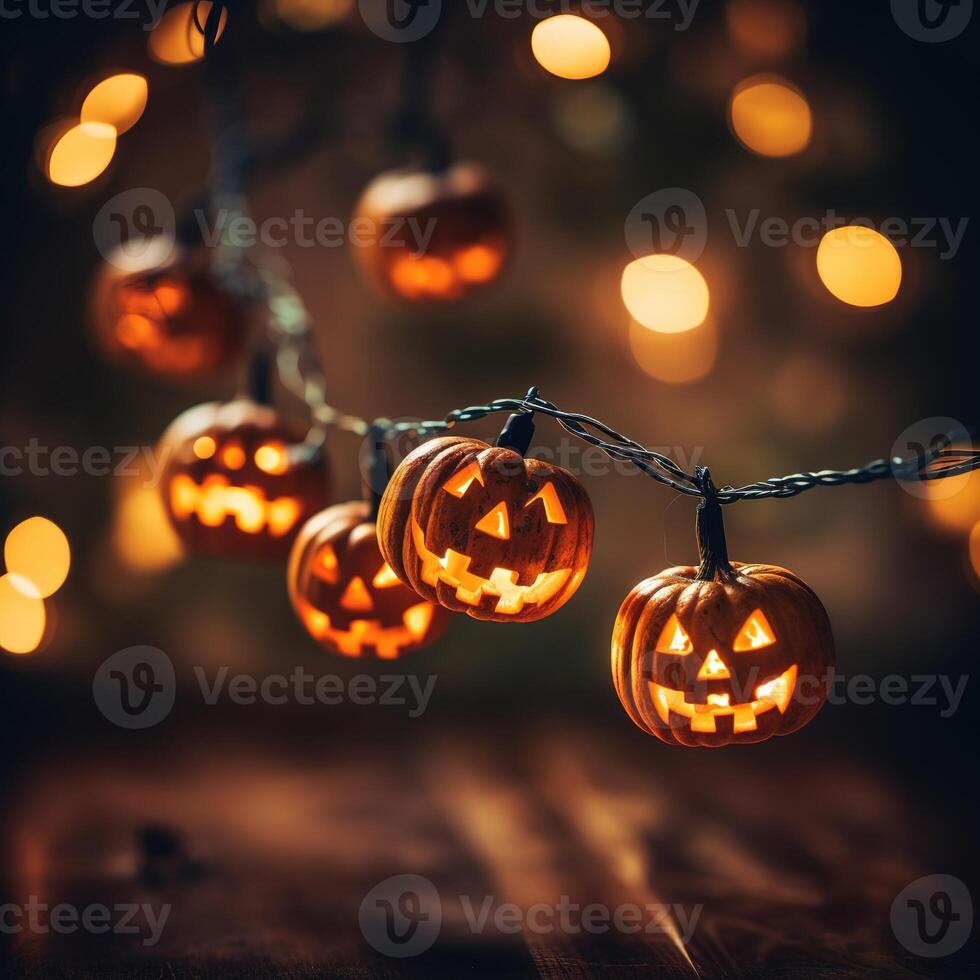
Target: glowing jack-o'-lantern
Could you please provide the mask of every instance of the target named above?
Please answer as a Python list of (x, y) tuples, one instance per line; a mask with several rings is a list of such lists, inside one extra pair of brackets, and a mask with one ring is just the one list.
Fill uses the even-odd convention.
[(294, 609), (310, 635), (326, 649), (348, 657), (374, 656), (381, 659), (394, 659), (434, 642), (446, 627), (450, 615), (443, 608), (420, 597), (401, 582), (382, 557), (368, 503), (352, 502), (333, 506), (311, 517), (301, 529), (292, 548), (287, 573), (288, 590)]
[(104, 264), (93, 289), (92, 320), (97, 339), (109, 356), (123, 365), (169, 376), (204, 377), (228, 365), (240, 351), (246, 335), (246, 303), (218, 285), (210, 274), (208, 257), (203, 250), (186, 250), (163, 237), (149, 241), (135, 259), (121, 250)]
[(424, 597), (475, 618), (506, 622), (535, 621), (559, 609), (577, 590), (587, 570), (592, 545), (594, 521), (590, 500), (578, 480), (563, 468), (535, 459), (526, 459), (516, 450), (499, 445), (493, 447), (477, 439), (448, 437), (434, 440), (413, 451), (396, 470), (382, 498), (379, 519), (379, 538), (383, 555), (399, 578)]
[(365, 274), (386, 294), (405, 301), (435, 303), (458, 300), (498, 278), (510, 249), (510, 236), (504, 204), (482, 168), (463, 162), (438, 173), (421, 170), (389, 171), (378, 176), (366, 187), (355, 209), (355, 222), (362, 222), (368, 230), (364, 242), (355, 246), (356, 257)]
[(207, 403), (188, 410), (174, 421), (163, 436), (159, 450), (165, 460), (160, 486), (170, 522), (191, 551), (203, 554), (261, 560), (284, 559), (302, 523), (324, 505), (327, 489), (325, 460), (320, 447), (304, 442), (304, 431), (283, 420), (273, 408), (243, 398), (227, 403)]
[[(612, 669), (615, 688), (628, 714), (639, 727), (669, 744), (713, 747), (759, 741), (798, 730), (814, 717), (826, 699), (827, 687), (834, 660), (833, 640), (828, 616), (814, 592), (792, 572), (776, 566), (730, 562), (715, 530), (716, 547), (702, 549), (702, 566), (669, 568), (638, 584), (624, 601), (617, 616), (612, 641)], [(699, 522), (699, 541), (705, 537)]]

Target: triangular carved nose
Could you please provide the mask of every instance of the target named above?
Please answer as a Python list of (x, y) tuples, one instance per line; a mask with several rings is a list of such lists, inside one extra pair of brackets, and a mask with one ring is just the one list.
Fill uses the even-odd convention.
[(721, 680), (730, 679), (730, 674), (728, 668), (719, 655), (716, 650), (712, 649), (707, 655), (701, 667), (697, 676), (697, 680)]
[(363, 580), (359, 577), (355, 576), (350, 582), (340, 599), (341, 606), (347, 610), (364, 612), (372, 610), (373, 603)]

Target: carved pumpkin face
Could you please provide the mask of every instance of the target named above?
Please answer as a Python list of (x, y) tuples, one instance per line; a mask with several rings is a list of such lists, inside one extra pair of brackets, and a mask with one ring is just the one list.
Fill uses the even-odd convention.
[(230, 363), (240, 351), (246, 335), (246, 309), (243, 302), (218, 286), (209, 275), (207, 255), (202, 251), (188, 251), (174, 246), (168, 238), (151, 241), (137, 260), (128, 258), (123, 254), (104, 265), (93, 291), (92, 316), (96, 336), (103, 348), (115, 361), (160, 375), (198, 377), (209, 375)]
[(434, 642), (445, 629), (450, 615), (441, 607), (418, 596), (398, 579), (379, 551), (375, 524), (370, 519), (367, 503), (353, 502), (334, 506), (313, 516), (301, 529), (292, 550), (287, 573), (289, 594), (295, 611), (311, 636), (329, 651), (350, 657), (374, 656), (380, 659), (394, 659)]
[(619, 610), (612, 641), (613, 678), (622, 704), (638, 726), (669, 744), (716, 746), (761, 741), (775, 735), (789, 734), (810, 722), (826, 699), (828, 674), (834, 663), (833, 641), (828, 616), (814, 592), (793, 573), (775, 566), (732, 563), (733, 574), (706, 581), (696, 580), (696, 567), (670, 568), (636, 586)]
[(244, 398), (227, 403), (207, 403), (186, 411), (171, 424), (160, 443), (165, 462), (161, 485), (166, 511), (176, 531), (192, 552), (269, 561), (284, 558), (301, 524), (323, 504), (327, 486), (324, 459), (303, 443), (304, 431), (282, 420), (275, 410)]
[(594, 518), (588, 495), (574, 476), (562, 468), (478, 440), (451, 437), (433, 440), (411, 453), (395, 471), (382, 499), (379, 521), (380, 549), (397, 575), (421, 595), (476, 618), (508, 623), (541, 619), (562, 606), (576, 591), (587, 570), (593, 539)]
[(355, 218), (369, 221), (371, 243), (355, 247), (355, 254), (364, 272), (389, 296), (411, 302), (442, 302), (458, 300), (498, 278), (509, 251), (509, 233), (504, 205), (482, 169), (470, 164), (459, 164), (439, 173), (411, 170), (386, 172), (369, 183), (355, 209)]

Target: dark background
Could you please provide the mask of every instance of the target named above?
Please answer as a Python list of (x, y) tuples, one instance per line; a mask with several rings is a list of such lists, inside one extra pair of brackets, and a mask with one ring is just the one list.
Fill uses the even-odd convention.
[[(438, 49), (435, 111), (459, 156), (487, 162), (509, 198), (516, 230), (516, 254), (503, 282), (484, 297), (444, 311), (399, 308), (377, 299), (357, 276), (348, 248), (284, 249), (295, 282), (312, 312), (330, 401), (367, 417), (435, 416), (538, 385), (547, 399), (600, 418), (645, 444), (709, 465), (719, 486), (812, 469), (858, 465), (889, 453), (901, 432), (922, 418), (975, 420), (975, 23), (959, 38), (944, 44), (916, 43), (898, 28), (884, 4), (806, 3), (806, 37), (796, 52), (777, 59), (752, 59), (729, 42), (723, 4), (701, 5), (688, 32), (674, 32), (666, 22), (627, 23), (621, 55), (594, 86), (626, 119), (621, 140), (594, 153), (571, 147), (557, 122), (573, 87), (538, 70), (528, 55), (529, 19), (475, 21), (455, 10)], [(677, 779), (676, 824), (670, 824), (657, 842), (668, 849), (706, 814), (739, 813), (743, 832), (766, 823), (746, 816), (743, 794), (798, 822), (801, 834), (819, 835), (819, 798), (844, 794), (867, 825), (838, 823), (841, 851), (821, 855), (825, 873), (812, 876), (827, 915), (796, 934), (796, 967), (780, 965), (778, 950), (756, 956), (779, 976), (814, 976), (801, 963), (826, 956), (826, 937), (880, 928), (881, 955), (849, 945), (838, 952), (840, 965), (873, 963), (897, 976), (891, 956), (923, 975), (975, 976), (977, 958), (912, 963), (886, 930), (902, 872), (948, 873), (976, 883), (973, 835), (978, 815), (974, 792), (976, 697), (971, 681), (958, 713), (943, 719), (937, 706), (831, 705), (804, 732), (720, 755), (668, 748), (631, 727), (608, 680), (608, 640), (617, 607), (634, 583), (666, 566), (695, 560), (692, 500), (679, 499), (649, 480), (615, 473), (585, 479), (598, 515), (593, 565), (577, 597), (544, 622), (500, 627), (458, 617), (439, 644), (385, 670), (439, 675), (430, 711), (408, 720), (404, 710), (205, 707), (195, 689), (192, 665), (265, 675), (297, 666), (346, 676), (373, 670), (323, 653), (309, 641), (288, 606), (282, 570), (189, 559), (157, 575), (138, 575), (112, 555), (115, 479), (78, 476), (4, 478), (0, 483), (4, 533), (20, 519), (40, 512), (66, 530), (74, 554), (67, 585), (47, 604), (57, 626), (44, 649), (29, 657), (0, 656), (0, 730), (4, 740), (6, 886), (19, 895), (27, 881), (88, 880), (106, 848), (78, 831), (102, 800), (114, 799), (121, 840), (156, 816), (191, 837), (210, 798), (247, 785), (276, 799), (275, 774), (307, 766), (339, 767), (330, 790), (399, 824), (430, 767), (463, 765), (428, 749), (458, 739), (487, 743), (492, 764), (517, 767), (508, 786), (533, 796), (537, 778), (517, 760), (543, 745), (565, 745), (565, 732), (639, 771), (636, 799), (652, 798)], [(211, 149), (202, 66), (156, 66), (145, 56), (145, 35), (131, 22), (5, 20), (0, 28), (5, 137), (1, 140), (6, 256), (3, 262), (0, 415), (4, 445), (149, 446), (181, 409), (237, 388), (234, 375), (197, 388), (122, 373), (99, 356), (85, 325), (87, 292), (99, 262), (91, 222), (105, 199), (131, 187), (156, 187), (177, 203), (207, 180)], [(965, 533), (942, 528), (926, 503), (891, 483), (814, 490), (792, 501), (743, 502), (726, 509), (730, 554), (792, 568), (821, 595), (834, 624), (839, 668), (846, 675), (970, 674), (977, 653), (977, 581), (969, 566)], [(232, 12), (244, 92), (253, 129), (268, 136), (320, 106), (335, 122), (316, 151), (262, 176), (249, 188), (255, 216), (289, 215), (296, 209), (347, 220), (360, 187), (391, 162), (383, 135), (398, 96), (403, 51), (364, 30), (355, 15), (327, 30), (308, 34), (262, 27), (249, 8)], [(707, 204), (711, 233), (701, 267), (710, 286), (720, 354), (710, 375), (690, 386), (649, 379), (633, 361), (617, 277), (630, 256), (622, 222), (632, 206), (650, 191), (675, 186), (693, 189)], [(883, 311), (862, 312), (843, 306), (820, 290), (810, 249), (735, 248), (723, 210), (758, 208), (790, 220), (832, 208), (852, 217), (972, 217), (960, 253), (942, 262), (934, 249), (901, 249), (905, 280), (898, 299)], [(34, 140), (42, 125), (77, 105), (86, 85), (119, 68), (146, 73), (151, 86), (143, 120), (122, 138), (110, 170), (77, 190), (50, 187), (34, 165)], [(731, 136), (724, 109), (733, 84), (756, 71), (779, 71), (805, 91), (815, 114), (813, 145), (797, 159), (769, 160), (750, 154)], [(97, 712), (90, 678), (109, 653), (142, 642), (165, 649), (182, 685), (173, 714), (157, 729), (137, 734), (116, 730)], [(848, 906), (848, 881), (860, 892), (859, 856), (882, 845), (882, 861), (902, 868), (897, 889)], [(344, 766), (356, 759), (420, 774), (403, 796), (371, 795)], [(338, 433), (329, 440), (340, 501), (358, 495), (357, 438)], [(816, 379), (805, 368), (789, 412), (774, 393), (778, 376), (800, 360), (821, 365)], [(458, 963), (495, 975), (491, 953), (450, 949), (441, 963), (452, 973)], [(41, 950), (36, 969), (57, 972), (78, 950)], [(210, 963), (207, 939), (181, 945), (183, 932), (167, 955), (179, 963), (192, 946)], [(259, 848), (246, 891), (272, 880)], [(283, 941), (284, 954), (319, 962), (317, 950)], [(561, 431), (543, 420), (540, 445), (558, 445)], [(698, 773), (723, 788), (723, 800), (701, 792)], [(24, 832), (33, 827), (39, 854), (26, 858)], [(312, 798), (325, 790), (315, 777), (297, 782)], [(356, 919), (356, 904), (337, 903), (336, 917)], [(767, 852), (770, 869), (792, 865), (792, 858)], [(727, 969), (738, 974), (738, 941), (730, 945)], [(365, 819), (364, 838), (386, 830)]]

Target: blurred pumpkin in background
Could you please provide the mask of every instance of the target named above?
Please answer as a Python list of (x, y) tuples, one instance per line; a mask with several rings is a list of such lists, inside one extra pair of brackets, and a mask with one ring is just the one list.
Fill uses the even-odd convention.
[(368, 184), (355, 207), (352, 237), (356, 259), (367, 279), (376, 285), (383, 294), (403, 301), (436, 303), (459, 300), (498, 279), (511, 248), (509, 226), (503, 201), (484, 169), (472, 163), (459, 163), (443, 171), (395, 170), (382, 173)]

